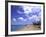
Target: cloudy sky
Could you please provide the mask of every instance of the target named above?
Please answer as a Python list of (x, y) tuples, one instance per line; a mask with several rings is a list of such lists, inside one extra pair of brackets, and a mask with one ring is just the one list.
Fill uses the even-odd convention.
[(11, 24), (14, 25), (24, 25), (29, 24), (33, 24), (33, 22), (36, 23), (40, 21), (41, 15), (41, 6), (23, 6), (19, 5), (21, 6), (17, 5), (12, 5), (11, 8)]

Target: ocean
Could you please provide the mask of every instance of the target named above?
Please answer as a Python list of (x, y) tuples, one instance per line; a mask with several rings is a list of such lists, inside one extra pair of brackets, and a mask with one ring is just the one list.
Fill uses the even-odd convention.
[(11, 25), (11, 31), (16, 31), (24, 28), (26, 26), (24, 25)]

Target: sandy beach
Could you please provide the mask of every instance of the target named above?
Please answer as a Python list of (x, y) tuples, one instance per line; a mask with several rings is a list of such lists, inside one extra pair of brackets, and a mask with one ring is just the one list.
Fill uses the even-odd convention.
[(36, 30), (40, 30), (41, 28), (41, 26), (39, 25), (26, 25), (25, 27), (19, 30), (16, 31), (27, 31)]

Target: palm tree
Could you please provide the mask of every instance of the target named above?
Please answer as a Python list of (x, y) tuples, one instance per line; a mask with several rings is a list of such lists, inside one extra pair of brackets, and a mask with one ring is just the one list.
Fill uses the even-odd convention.
[(36, 22), (38, 23), (33, 22), (33, 25), (41, 25), (41, 21)]

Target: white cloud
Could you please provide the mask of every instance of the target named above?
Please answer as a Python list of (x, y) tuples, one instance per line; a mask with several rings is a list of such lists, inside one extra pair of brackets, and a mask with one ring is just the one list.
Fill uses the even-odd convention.
[(22, 14), (24, 13), (18, 10), (17, 12), (20, 14)]
[(32, 18), (33, 21), (32, 22), (38, 23), (36, 22), (40, 21), (39, 17), (35, 15), (33, 15)]
[(25, 6), (27, 5), (21, 7), (23, 8), (25, 14), (33, 13), (40, 12), (41, 11), (41, 7), (39, 6)]
[(33, 18), (31, 17), (28, 18), (29, 20)]
[(37, 15), (32, 15), (32, 17), (28, 17), (29, 21), (33, 23), (33, 22), (36, 23), (41, 20), (40, 19)]
[(24, 13), (27, 14), (32, 13), (31, 10), (32, 9), (31, 6), (23, 6)]
[(24, 19), (25, 23), (27, 20), (28, 19)]
[(15, 25), (17, 20), (14, 18), (11, 20), (11, 24), (14, 25)]
[(28, 20), (23, 18), (24, 17), (20, 17), (17, 19), (21, 21), (19, 22), (26, 22)]
[(18, 19), (23, 21), (25, 19), (23, 17), (19, 17)]
[(13, 21), (16, 21), (15, 17), (14, 19), (13, 17)]
[(40, 6), (36, 7), (38, 6), (32, 8), (33, 13), (39, 12), (38, 13), (41, 11), (41, 7)]
[(18, 10), (17, 12), (20, 14), (23, 14)]

